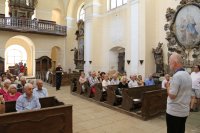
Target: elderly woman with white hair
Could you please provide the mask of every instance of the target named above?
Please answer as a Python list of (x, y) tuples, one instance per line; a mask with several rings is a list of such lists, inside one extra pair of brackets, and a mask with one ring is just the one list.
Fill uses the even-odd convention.
[(8, 89), (8, 94), (7, 92), (4, 96), (4, 100), (7, 101), (16, 101), (21, 94), (22, 93), (17, 92), (17, 88), (16, 84), (11, 84)]
[(3, 88), (0, 89), (0, 95), (6, 95), (4, 94), (8, 93), (8, 89), (11, 83), (12, 82), (8, 79), (6, 79), (3, 83)]

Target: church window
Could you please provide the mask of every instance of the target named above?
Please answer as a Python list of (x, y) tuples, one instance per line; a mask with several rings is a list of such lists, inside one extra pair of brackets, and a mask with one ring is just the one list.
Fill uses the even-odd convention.
[(22, 61), (24, 63), (26, 63), (27, 59), (27, 55), (26, 50), (22, 47), (18, 45), (13, 45), (9, 47), (6, 49), (7, 64), (5, 65), (9, 66), (13, 66), (17, 63), (21, 62)]
[(78, 13), (78, 16), (77, 21), (82, 20), (84, 21), (85, 19), (85, 14), (84, 5), (82, 5)]
[(107, 0), (107, 4), (108, 10), (116, 8), (123, 5), (127, 3), (127, 0)]

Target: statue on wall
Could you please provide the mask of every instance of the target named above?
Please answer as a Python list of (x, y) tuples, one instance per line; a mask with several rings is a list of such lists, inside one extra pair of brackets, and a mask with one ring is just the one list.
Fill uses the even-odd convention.
[(82, 70), (84, 66), (84, 22), (83, 20), (79, 20), (77, 24), (78, 28), (78, 29), (75, 34), (76, 35), (76, 39), (78, 42), (78, 49), (74, 50), (74, 59), (77, 59), (73, 61), (76, 61), (74, 62), (76, 66), (76, 69), (80, 69)]
[(154, 55), (154, 56), (156, 67), (156, 73), (158, 73), (163, 74), (164, 70), (163, 57), (163, 52), (162, 45), (164, 44), (159, 42), (157, 47), (154, 49), (153, 47), (152, 52)]

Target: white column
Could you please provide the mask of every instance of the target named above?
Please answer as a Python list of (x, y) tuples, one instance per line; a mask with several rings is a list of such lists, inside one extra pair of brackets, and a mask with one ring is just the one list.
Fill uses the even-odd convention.
[(5, 17), (10, 17), (9, 12), (9, 0), (6, 0), (5, 5)]
[(90, 71), (91, 71), (91, 63), (90, 65), (89, 61), (92, 61), (91, 53), (92, 49), (92, 36), (93, 38), (92, 29), (92, 24), (93, 26), (92, 21), (93, 21), (92, 18), (92, 14), (91, 9), (92, 7), (88, 5), (85, 5), (85, 9), (86, 15), (85, 14), (84, 33), (84, 59), (85, 63), (84, 66), (84, 70), (86, 74)]
[[(130, 17), (130, 35), (129, 39), (130, 43), (128, 47), (129, 49), (126, 50), (126, 60), (125, 58), (126, 70), (128, 75), (133, 74), (138, 74), (139, 68), (138, 70), (139, 64), (139, 0), (129, 0), (128, 2), (129, 6), (129, 10), (128, 10)], [(127, 64), (127, 60), (131, 60), (131, 61), (129, 65)]]
[(66, 57), (65, 61), (66, 71), (70, 70), (68, 69), (75, 70), (74, 57), (74, 53), (75, 52), (69, 51), (75, 47), (77, 47), (77, 40), (75, 39), (76, 37), (75, 33), (77, 29), (77, 24), (75, 23), (77, 23), (75, 18), (71, 17), (67, 16), (69, 17), (66, 17), (67, 29), (67, 37), (65, 39), (66, 42), (65, 47), (65, 53), (66, 53), (65, 57)]

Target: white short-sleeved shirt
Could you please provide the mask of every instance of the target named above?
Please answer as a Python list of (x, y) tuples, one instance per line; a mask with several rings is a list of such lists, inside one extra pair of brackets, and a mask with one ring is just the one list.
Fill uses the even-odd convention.
[(175, 99), (171, 99), (168, 95), (167, 104), (167, 108), (166, 112), (171, 115), (174, 116), (181, 117), (185, 117), (189, 115), (190, 105), (191, 98), (192, 86), (192, 81), (191, 77), (188, 72), (184, 71), (179, 71), (174, 74), (170, 83), (170, 88), (169, 93), (173, 95), (176, 95), (176, 97)]
[(166, 89), (166, 83), (170, 82), (169, 83), (171, 82), (169, 80), (168, 82), (165, 78), (162, 82), (162, 88)]
[(192, 83), (192, 88), (195, 89), (200, 89), (200, 72), (193, 72), (191, 73)]
[(107, 86), (111, 84), (109, 80), (108, 81), (104, 80), (102, 82), (103, 91), (105, 91), (105, 87), (107, 90)]
[(136, 80), (132, 81), (134, 80), (130, 80), (130, 83), (129, 81), (128, 86), (129, 88), (138, 87), (138, 84)]

